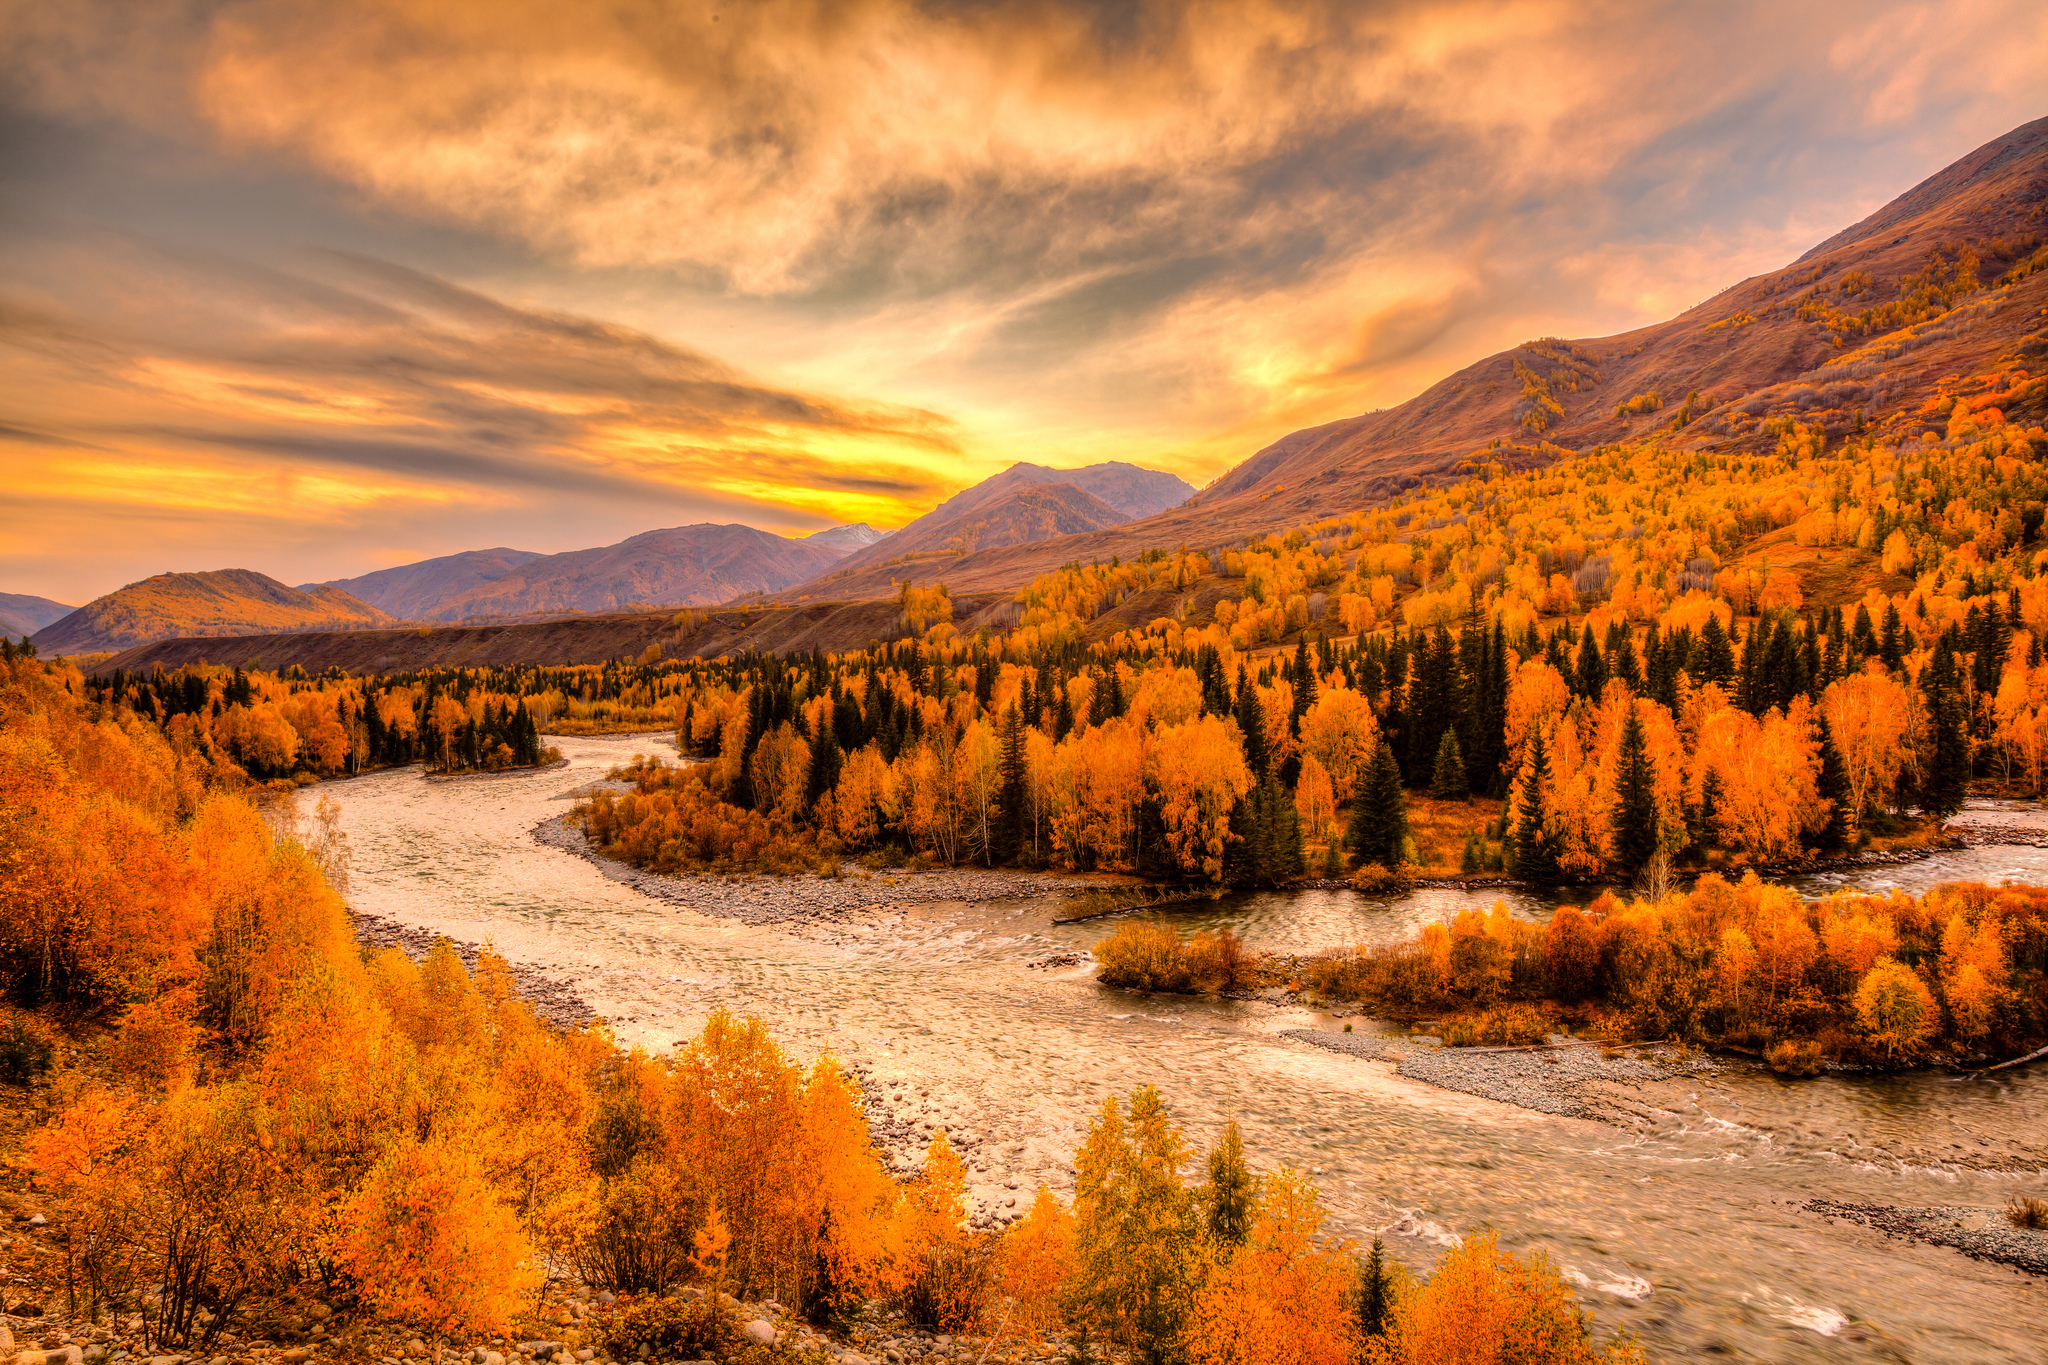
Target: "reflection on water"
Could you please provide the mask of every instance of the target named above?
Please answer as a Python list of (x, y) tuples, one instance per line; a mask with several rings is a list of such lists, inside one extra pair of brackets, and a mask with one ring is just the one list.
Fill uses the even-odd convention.
[[(1828, 1225), (1797, 1207), (1811, 1197), (1898, 1204), (2000, 1204), (2023, 1182), (1976, 1167), (2038, 1134), (2048, 1083), (2037, 1069), (1970, 1084), (1935, 1075), (1790, 1083), (1744, 1068), (1650, 1090), (1655, 1107), (1639, 1131), (1544, 1116), (1405, 1080), (1384, 1064), (1323, 1052), (1276, 1035), (1320, 1022), (1311, 1012), (1253, 1003), (1136, 995), (1100, 988), (1086, 970), (1030, 967), (1054, 947), (1092, 945), (1116, 920), (1054, 925), (1060, 900), (912, 905), (799, 928), (755, 927), (655, 904), (529, 838), (535, 823), (564, 809), (563, 794), (656, 739), (559, 739), (571, 770), (433, 785), (406, 771), (330, 785), (355, 850), (351, 901), (360, 909), (469, 940), (493, 939), (512, 958), (562, 970), (627, 1043), (666, 1048), (721, 1005), (762, 1014), (797, 1055), (837, 1052), (980, 1146), (975, 1191), (986, 1199), (1011, 1175), (1065, 1186), (1069, 1155), (1103, 1097), (1154, 1081), (1201, 1142), (1235, 1116), (1257, 1156), (1314, 1170), (1342, 1234), (1386, 1232), (1393, 1250), (1421, 1268), (1466, 1228), (1491, 1223), (1511, 1248), (1547, 1248), (1607, 1324), (1631, 1327), (1659, 1359), (2004, 1361), (2033, 1358), (2048, 1318), (2040, 1282), (1951, 1253)], [(1227, 923), (1259, 947), (1296, 951), (1397, 937), (1494, 895), (1433, 890), (1387, 899), (1336, 891), (1231, 897), (1184, 912), (1189, 929)], [(1872, 870), (1910, 890), (1957, 876), (2048, 875), (2032, 850), (1983, 849), (1915, 866)], [(1518, 913), (1542, 918), (1550, 902), (1513, 896)]]

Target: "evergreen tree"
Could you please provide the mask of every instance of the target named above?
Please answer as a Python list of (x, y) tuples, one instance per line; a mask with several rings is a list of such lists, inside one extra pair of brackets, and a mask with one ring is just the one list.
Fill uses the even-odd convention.
[(1829, 850), (1841, 848), (1846, 841), (1849, 818), (1850, 790), (1842, 758), (1832, 739), (1831, 728), (1824, 713), (1817, 713), (1820, 764), (1817, 782), (1818, 795), (1828, 803), (1828, 816), (1815, 836), (1818, 847)]
[(1609, 671), (1612, 677), (1625, 683), (1632, 693), (1640, 695), (1644, 690), (1643, 674), (1634, 647), (1631, 632), (1623, 629), (1610, 653), (1609, 662)]
[(1906, 650), (1903, 625), (1896, 602), (1887, 605), (1881, 636), (1878, 645), (1878, 656), (1888, 671), (1897, 672), (1901, 666)]
[(1027, 766), (1023, 724), (1017, 705), (1013, 702), (1004, 713), (999, 764), (999, 812), (995, 842), (995, 860), (1005, 863), (1018, 862), (1027, 842), (1029, 812), (1028, 807)]
[(1967, 703), (1948, 637), (1938, 638), (1932, 658), (1923, 673), (1922, 687), (1932, 734), (1932, 752), (1923, 775), (1919, 804), (1925, 812), (1944, 819), (1962, 809), (1970, 776)]
[(1693, 652), (1692, 664), (1689, 669), (1696, 683), (1712, 683), (1725, 688), (1735, 677), (1735, 664), (1733, 652), (1727, 633), (1721, 625), (1717, 614), (1710, 613), (1701, 631), (1697, 648)]
[(1269, 756), (1266, 743), (1263, 710), (1248, 668), (1240, 667), (1236, 697), (1233, 713), (1242, 736), (1246, 762), (1255, 779), (1263, 779), (1268, 772)]
[(1383, 742), (1377, 748), (1356, 791), (1346, 842), (1356, 864), (1376, 863), (1391, 870), (1400, 864), (1407, 835), (1407, 817), (1399, 769), (1389, 746)]
[(1456, 730), (1446, 728), (1437, 752), (1429, 794), (1435, 799), (1465, 801), (1470, 795), (1468, 777)]
[(1301, 720), (1317, 697), (1316, 671), (1310, 653), (1305, 633), (1298, 644), (1293, 671), (1293, 701), (1289, 719), (1290, 734), (1299, 738)]
[(1608, 673), (1589, 624), (1584, 629), (1577, 661), (1572, 679), (1573, 690), (1582, 697), (1597, 700), (1606, 683)]
[(1657, 853), (1658, 827), (1655, 799), (1655, 766), (1648, 754), (1644, 730), (1636, 710), (1631, 706), (1624, 721), (1617, 758), (1616, 802), (1611, 821), (1616, 865), (1629, 872), (1640, 870)]
[(1397, 1280), (1394, 1272), (1388, 1264), (1382, 1239), (1375, 1236), (1370, 1252), (1360, 1264), (1359, 1283), (1356, 1298), (1357, 1323), (1360, 1337), (1368, 1343), (1384, 1336), (1389, 1328), (1396, 1306)]
[(1550, 778), (1550, 764), (1540, 732), (1531, 738), (1529, 760), (1522, 781), (1519, 818), (1514, 831), (1515, 871), (1518, 876), (1538, 881), (1553, 879), (1558, 871), (1556, 838), (1546, 827), (1544, 802)]
[(818, 801), (836, 787), (842, 766), (842, 754), (833, 737), (829, 725), (819, 724), (811, 740), (806, 791), (806, 809), (814, 809)]

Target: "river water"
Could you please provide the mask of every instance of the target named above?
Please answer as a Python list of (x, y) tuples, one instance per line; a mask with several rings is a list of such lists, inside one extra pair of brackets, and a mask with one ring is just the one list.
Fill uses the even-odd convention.
[[(1809, 1199), (1907, 1205), (2002, 1205), (2014, 1192), (2048, 1193), (2043, 1176), (1980, 1168), (1989, 1155), (2048, 1148), (2048, 1066), (1968, 1083), (1937, 1074), (1789, 1082), (1746, 1066), (1649, 1088), (1650, 1118), (1632, 1129), (1542, 1114), (1404, 1079), (1387, 1063), (1327, 1052), (1278, 1035), (1287, 1028), (1342, 1027), (1304, 1008), (1127, 993), (1098, 986), (1086, 968), (1033, 966), (1056, 949), (1089, 947), (1115, 920), (1055, 925), (1059, 897), (975, 904), (932, 903), (852, 913), (827, 925), (755, 926), (658, 903), (530, 837), (533, 826), (567, 809), (567, 793), (637, 752), (671, 753), (659, 738), (559, 737), (569, 767), (507, 777), (428, 783), (413, 769), (327, 785), (352, 845), (351, 903), (356, 909), (464, 941), (492, 940), (510, 959), (559, 972), (628, 1044), (659, 1051), (691, 1036), (717, 1006), (760, 1015), (800, 1060), (830, 1050), (870, 1076), (875, 1111), (912, 1127), (943, 1122), (973, 1151), (973, 1196), (989, 1209), (1025, 1208), (1037, 1182), (1070, 1189), (1070, 1156), (1103, 1098), (1154, 1082), (1200, 1145), (1235, 1117), (1256, 1164), (1287, 1162), (1315, 1172), (1338, 1233), (1364, 1239), (1384, 1230), (1391, 1250), (1421, 1271), (1459, 1234), (1492, 1225), (1507, 1248), (1547, 1250), (1606, 1328), (1632, 1329), (1655, 1360), (2038, 1362), (2048, 1339), (2048, 1285), (2014, 1270), (1825, 1220), (1798, 1207)], [(1232, 897), (1187, 913), (1189, 928), (1228, 922), (1256, 946), (1298, 951), (1391, 938), (1494, 896), (1430, 890), (1391, 899), (1323, 891)], [(2048, 880), (2048, 852), (2001, 846), (1871, 872), (1858, 886), (1914, 890), (1955, 878)], [(1517, 911), (1542, 918), (1552, 902), (1516, 897)]]

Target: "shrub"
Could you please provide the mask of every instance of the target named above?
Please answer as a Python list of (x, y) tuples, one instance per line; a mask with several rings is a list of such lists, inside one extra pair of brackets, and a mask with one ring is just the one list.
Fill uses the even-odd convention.
[(1127, 921), (1094, 947), (1094, 955), (1099, 965), (1098, 977), (1104, 984), (1153, 991), (1186, 991), (1192, 982), (1192, 972), (1184, 944), (1173, 928), (1157, 920)]
[(1818, 1041), (1785, 1039), (1772, 1044), (1765, 1054), (1766, 1064), (1776, 1073), (1792, 1076), (1809, 1076), (1817, 1074), (1821, 1068), (1822, 1049)]
[(1482, 1044), (1490, 1046), (1515, 1046), (1541, 1044), (1551, 1031), (1550, 1021), (1533, 1005), (1517, 1004), (1502, 1006), (1485, 1012), (1478, 1021), (1479, 1034)]
[(16, 1085), (27, 1085), (48, 1072), (54, 1064), (55, 1050), (54, 1043), (26, 1017), (18, 1015), (9, 1019), (4, 1027), (0, 1027), (0, 1081)]
[(2048, 1201), (2029, 1197), (2015, 1196), (2006, 1209), (2007, 1220), (2015, 1227), (2034, 1230), (2048, 1229)]
[(1199, 934), (1185, 949), (1190, 973), (1206, 990), (1232, 990), (1248, 982), (1253, 975), (1255, 957), (1233, 930), (1226, 927), (1213, 934)]
[(1490, 1365), (1509, 1360), (1525, 1365), (1639, 1365), (1643, 1357), (1632, 1341), (1619, 1341), (1598, 1349), (1592, 1342), (1588, 1315), (1578, 1306), (1560, 1273), (1539, 1250), (1523, 1260), (1499, 1248), (1497, 1234), (1491, 1231), (1472, 1236), (1446, 1253), (1425, 1285), (1400, 1293), (1384, 1335), (1368, 1344), (1365, 1359), (1372, 1365)]
[(1351, 885), (1354, 890), (1369, 894), (1379, 894), (1398, 890), (1402, 885), (1401, 879), (1382, 864), (1377, 862), (1368, 862), (1355, 870), (1351, 878)]
[(642, 1354), (659, 1359), (723, 1359), (737, 1352), (743, 1343), (736, 1312), (724, 1308), (717, 1293), (690, 1289), (679, 1296), (642, 1300), (612, 1319), (601, 1340), (605, 1349), (613, 1358), (630, 1360)]

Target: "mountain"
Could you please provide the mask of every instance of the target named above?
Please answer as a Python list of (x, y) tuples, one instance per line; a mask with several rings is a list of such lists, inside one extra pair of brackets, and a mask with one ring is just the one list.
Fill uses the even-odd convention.
[[(1374, 505), (1418, 484), (1448, 480), (1468, 460), (1529, 469), (1605, 443), (1657, 434), (1675, 450), (1746, 449), (1776, 441), (1765, 424), (1786, 416), (1822, 426), (1836, 439), (1862, 429), (1895, 440), (1944, 420), (1922, 412), (1942, 375), (1977, 373), (2005, 359), (2036, 372), (2048, 361), (2048, 251), (2048, 118), (1996, 138), (1776, 272), (1754, 277), (1665, 322), (1605, 338), (1533, 340), (1468, 365), (1403, 404), (1284, 435), (1178, 506), (1119, 525), (1025, 544), (989, 545), (919, 561), (918, 577), (943, 578), (954, 591), (1014, 588), (1063, 563), (1162, 548), (1214, 546)], [(842, 596), (884, 595), (912, 524), (887, 543), (850, 557), (834, 572), (829, 591)], [(983, 484), (934, 511), (929, 521), (988, 486)]]
[(860, 575), (863, 585), (876, 574), (861, 575), (859, 571), (905, 565), (920, 559), (946, 559), (1111, 527), (1168, 510), (1194, 495), (1193, 487), (1174, 475), (1115, 461), (1064, 471), (1022, 461), (956, 495), (881, 541), (848, 555), (834, 570), (834, 580)]
[[(539, 553), (499, 547), (443, 556), (358, 576), (326, 583), (400, 620), (424, 619), (442, 601), (499, 579), (524, 564), (542, 557)], [(300, 589), (308, 592), (321, 585), (305, 584)]]
[(34, 595), (0, 593), (0, 634), (16, 641), (23, 636), (31, 636), (45, 626), (71, 613), (76, 608)]
[(850, 553), (875, 543), (884, 538), (884, 533), (878, 532), (865, 523), (838, 526), (814, 533), (805, 539), (805, 543), (827, 549), (836, 549), (843, 553)]
[(242, 636), (288, 631), (332, 631), (392, 625), (391, 616), (329, 585), (301, 591), (249, 569), (224, 569), (219, 571), (159, 574), (97, 599), (38, 631), (32, 639), (42, 655), (93, 653), (124, 649), (175, 636)]
[(438, 602), (422, 619), (447, 621), (613, 611), (632, 605), (683, 606), (718, 604), (747, 593), (774, 593), (825, 571), (840, 560), (844, 552), (832, 546), (781, 537), (740, 525), (703, 524), (644, 532), (609, 546), (533, 558), (493, 580)]

